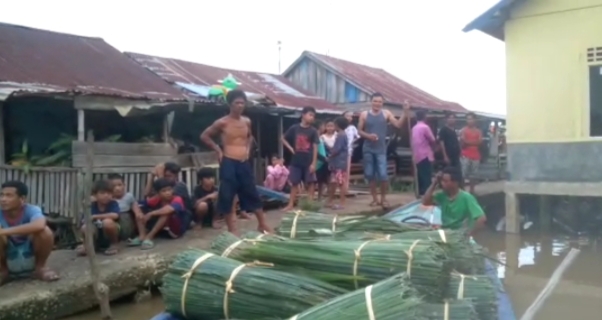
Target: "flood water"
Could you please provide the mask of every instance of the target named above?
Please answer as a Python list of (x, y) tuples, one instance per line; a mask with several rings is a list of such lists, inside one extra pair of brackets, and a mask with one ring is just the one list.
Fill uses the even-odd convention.
[[(536, 231), (520, 235), (507, 235), (488, 230), (476, 235), (477, 242), (487, 248), (492, 257), (505, 264), (498, 267), (498, 275), (503, 281), (512, 301), (518, 320), (547, 283), (550, 277), (572, 247), (580, 249), (580, 253), (564, 274), (561, 281), (537, 313), (535, 320), (590, 320), (601, 319), (602, 307), (602, 240), (591, 239), (578, 241), (561, 235), (543, 236)], [(112, 304), (112, 312), (116, 319), (139, 320), (147, 320), (162, 310), (162, 302), (160, 297), (156, 295), (140, 303), (124, 302)], [(94, 310), (66, 319), (75, 320), (86, 320), (99, 319), (99, 310)]]

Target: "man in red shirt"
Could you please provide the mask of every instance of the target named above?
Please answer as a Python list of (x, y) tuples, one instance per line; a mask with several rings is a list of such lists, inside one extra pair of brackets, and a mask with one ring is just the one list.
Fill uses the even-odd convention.
[(462, 172), (464, 173), (464, 177), (468, 180), (469, 190), (470, 193), (474, 194), (475, 180), (475, 175), (478, 169), (481, 158), (479, 148), (482, 142), (482, 132), (475, 126), (476, 120), (476, 115), (472, 112), (467, 114), (466, 119), (466, 126), (461, 130), (460, 141), (462, 149), (461, 153), (462, 157), (461, 158)]

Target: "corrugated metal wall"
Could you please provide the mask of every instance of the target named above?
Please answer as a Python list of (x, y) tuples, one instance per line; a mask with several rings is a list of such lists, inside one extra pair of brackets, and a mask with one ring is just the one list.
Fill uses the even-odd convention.
[(359, 89), (333, 73), (323, 68), (312, 60), (305, 58), (287, 77), (292, 83), (296, 84), (331, 103), (336, 103), (340, 104), (362, 102), (368, 101), (369, 95)]

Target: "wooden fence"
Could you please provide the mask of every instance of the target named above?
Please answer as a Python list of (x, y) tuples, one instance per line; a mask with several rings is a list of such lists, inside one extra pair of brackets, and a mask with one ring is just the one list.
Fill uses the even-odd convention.
[[(32, 168), (26, 172), (22, 169), (16, 166), (0, 166), (0, 183), (10, 180), (16, 180), (24, 182), (29, 188), (28, 202), (41, 207), (45, 213), (59, 214), (62, 216), (70, 218), (76, 218), (80, 216), (77, 210), (78, 175), (81, 175), (80, 170), (74, 168), (62, 167), (48, 167)], [(135, 197), (141, 198), (145, 187), (149, 177), (150, 168), (131, 168), (126, 171), (120, 170), (118, 173), (124, 177), (127, 190), (133, 193)], [(182, 168), (180, 175), (180, 181), (184, 182), (188, 187), (191, 192), (196, 184), (196, 168)], [(105, 170), (99, 169), (94, 175), (94, 180), (105, 178), (111, 173), (115, 171), (109, 169)]]

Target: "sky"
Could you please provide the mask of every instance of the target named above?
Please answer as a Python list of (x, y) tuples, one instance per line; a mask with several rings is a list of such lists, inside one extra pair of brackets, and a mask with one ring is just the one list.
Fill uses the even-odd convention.
[[(3, 3), (0, 12), (0, 22), (9, 23), (79, 35), (99, 37), (120, 50), (185, 60), (227, 68), (261, 72), (278, 73), (280, 59), (282, 72), (305, 50), (311, 51), (383, 69), (404, 80), (442, 99), (457, 102), (468, 109), (493, 113), (506, 114), (504, 43), (477, 31), (466, 33), (461, 31), (464, 26), (498, 1), (496, 0), (291, 0), (286, 1), (264, 0), (225, 0), (219, 1), (197, 0), (142, 1), (136, 0), (75, 1), (65, 0), (20, 0)], [(278, 53), (278, 41), (282, 41), (281, 54)]]

